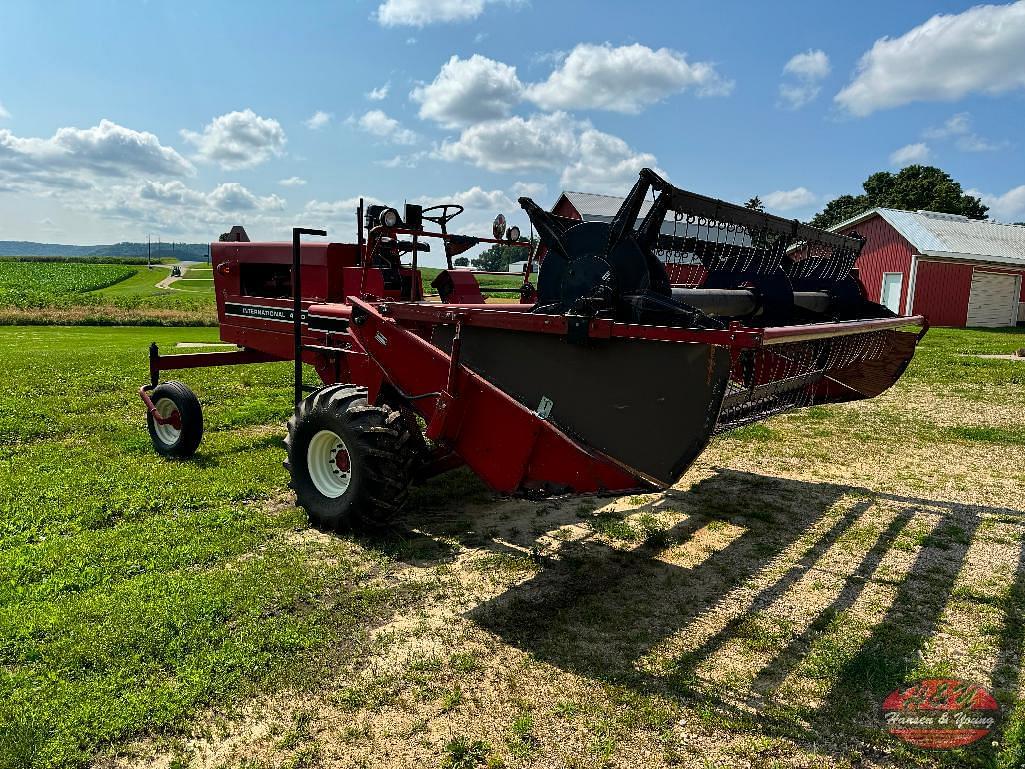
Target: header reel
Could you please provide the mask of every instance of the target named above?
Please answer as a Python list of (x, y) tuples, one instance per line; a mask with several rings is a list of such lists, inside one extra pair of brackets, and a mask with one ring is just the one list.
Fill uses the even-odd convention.
[[(865, 300), (853, 268), (864, 241), (856, 236), (843, 236), (682, 190), (672, 185), (650, 169), (645, 169), (611, 221), (581, 222), (546, 212), (528, 198), (519, 198), (547, 252), (539, 270), (537, 312), (594, 315), (635, 322), (695, 323), (706, 328), (731, 319), (758, 326), (791, 323), (893, 317), (887, 309)], [(650, 190), (653, 198), (641, 220)]]

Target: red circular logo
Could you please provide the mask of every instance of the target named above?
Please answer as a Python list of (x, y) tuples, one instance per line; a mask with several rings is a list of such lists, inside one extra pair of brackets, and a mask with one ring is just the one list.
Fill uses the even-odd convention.
[(975, 684), (955, 679), (936, 678), (923, 680), (905, 685), (889, 694), (882, 703), (882, 715), (885, 727), (889, 733), (914, 746), (929, 749), (947, 749), (967, 746), (989, 735), (994, 729), (1000, 714), (999, 704), (987, 690)]

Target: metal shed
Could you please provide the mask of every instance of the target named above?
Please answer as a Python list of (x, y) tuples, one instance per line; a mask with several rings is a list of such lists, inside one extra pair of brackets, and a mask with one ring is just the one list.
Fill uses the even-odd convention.
[(898, 312), (926, 315), (933, 325), (959, 327), (1005, 327), (1025, 323), (1025, 226), (1005, 224), (936, 212), (874, 208), (836, 226), (832, 230), (848, 234), (856, 231), (867, 240), (857, 264), (860, 278), (870, 298)]

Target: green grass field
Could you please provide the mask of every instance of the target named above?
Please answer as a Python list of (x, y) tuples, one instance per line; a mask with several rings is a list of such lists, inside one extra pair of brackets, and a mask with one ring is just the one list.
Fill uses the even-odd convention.
[[(676, 488), (663, 493), (534, 501), (498, 499), (464, 470), (421, 486), (395, 530), (368, 539), (311, 531), (286, 486), (281, 437), (291, 407), (288, 364), (180, 372), (202, 399), (207, 434), (195, 459), (165, 461), (152, 453), (136, 388), (146, 379), (146, 346), (217, 341), (216, 320), (210, 269), (199, 264), (168, 290), (155, 287), (169, 269), (122, 263), (0, 262), (0, 641), (0, 769), (211, 765), (231, 769), (313, 769), (320, 766), (534, 767), (539, 766), (786, 766), (1016, 769), (1025, 765), (1025, 497), (1025, 361), (1001, 358), (1025, 346), (1025, 330), (930, 330), (900, 384), (873, 401), (800, 410), (718, 437)], [(904, 682), (930, 676), (959, 677), (986, 685), (1003, 709), (993, 737), (960, 751), (915, 751), (884, 734), (877, 715), (882, 697)], [(519, 275), (481, 277), (485, 295), (510, 300)], [(426, 290), (439, 269), (422, 268)]]
[(188, 378), (203, 395), (208, 433), (201, 458), (189, 463), (166, 462), (152, 455), (136, 388), (145, 377), (145, 348), (153, 339), (172, 349), (174, 341), (216, 341), (216, 330), (8, 328), (0, 333), (0, 545), (0, 766), (75, 766), (108, 742), (147, 727), (171, 726), (192, 710), (217, 698), (250, 690), (252, 684), (301, 662), (305, 672), (315, 667), (302, 659), (312, 651), (356, 642), (390, 593), (365, 581), (375, 568), (372, 557), (351, 557), (341, 541), (311, 547), (302, 542), (303, 516), (278, 500), (282, 492), (281, 425), (289, 410), (287, 366), (260, 366), (238, 371), (196, 372)]
[[(397, 532), (372, 541), (312, 533), (287, 493), (281, 439), (289, 408), (289, 370), (285, 364), (180, 373), (203, 401), (207, 433), (196, 459), (181, 463), (153, 455), (135, 389), (146, 378), (146, 345), (217, 341), (215, 329), (0, 327), (0, 766), (69, 768), (104, 757), (126, 767), (158, 756), (184, 767), (209, 747), (226, 767), (316, 766), (320, 764), (462, 766), (616, 765), (1018, 767), (1024, 757), (1020, 663), (1025, 643), (1025, 564), (1022, 553), (1025, 362), (978, 358), (979, 353), (1007, 353), (1025, 344), (1021, 332), (932, 330), (898, 388), (871, 402), (798, 411), (717, 439), (677, 489), (662, 494), (533, 502), (496, 500), (465, 472), (439, 478), (420, 491)], [(904, 748), (874, 725), (880, 697), (905, 679), (938, 674), (966, 677), (992, 688), (1005, 711), (995, 743), (950, 754)]]
[(197, 270), (196, 275), (207, 279), (181, 281), (165, 290), (156, 285), (170, 274), (168, 264), (150, 269), (143, 265), (109, 264), (75, 261), (60, 262), (39, 260), (17, 261), (0, 260), (0, 325), (179, 325), (216, 325), (215, 303), (209, 271)]
[(167, 268), (138, 268), (135, 274), (125, 280), (95, 292), (88, 299), (112, 304), (117, 307), (143, 312), (159, 309), (197, 314), (212, 321), (215, 317), (215, 301), (211, 270), (202, 265), (188, 269), (181, 280), (174, 282), (167, 288), (157, 288), (156, 284), (170, 274)]
[[(516, 299), (518, 295), (505, 292), (488, 291), (492, 288), (513, 288), (517, 289), (523, 284), (522, 275), (511, 274), (507, 277), (494, 275), (481, 275), (477, 277), (483, 293), (486, 298), (493, 298), (511, 301)], [(434, 291), (430, 284), (441, 271), (441, 269), (420, 267), (425, 292), (430, 293)], [(532, 277), (531, 282), (536, 284), (536, 275)]]
[[(158, 288), (157, 284), (170, 273), (168, 266), (149, 268), (139, 265), (0, 260), (0, 324), (51, 325), (129, 325), (216, 326), (215, 301), (211, 269), (202, 263), (189, 268), (183, 278), (166, 288)], [(487, 290), (491, 288), (518, 288), (523, 281), (519, 276), (481, 276), (480, 281), (485, 297), (509, 301), (516, 298), (516, 294)], [(431, 294), (430, 283), (441, 270), (422, 267), (425, 290)]]

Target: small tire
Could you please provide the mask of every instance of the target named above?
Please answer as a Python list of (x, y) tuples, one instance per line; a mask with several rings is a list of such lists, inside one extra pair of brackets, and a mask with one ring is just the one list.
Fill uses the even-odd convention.
[(149, 393), (152, 402), (160, 415), (164, 418), (172, 418), (177, 414), (179, 424), (159, 424), (151, 413), (147, 413), (148, 428), (155, 451), (163, 456), (182, 459), (190, 457), (195, 453), (202, 439), (203, 433), (203, 419), (201, 405), (196, 395), (185, 385), (176, 381), (169, 381), (159, 385)]
[(369, 405), (366, 388), (345, 383), (323, 387), (305, 399), (289, 421), (285, 443), (288, 455), (285, 465), (291, 476), (291, 488), (295, 491), (298, 504), (306, 510), (312, 523), (327, 529), (340, 530), (352, 527), (373, 527), (383, 525), (400, 511), (406, 502), (418, 457), (412, 428), (403, 413), (386, 405)]

